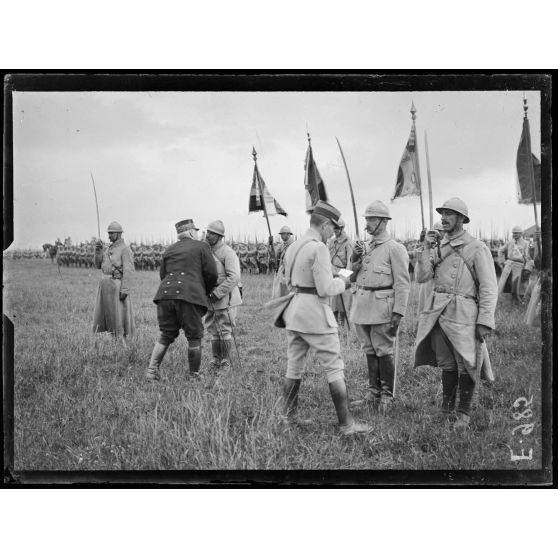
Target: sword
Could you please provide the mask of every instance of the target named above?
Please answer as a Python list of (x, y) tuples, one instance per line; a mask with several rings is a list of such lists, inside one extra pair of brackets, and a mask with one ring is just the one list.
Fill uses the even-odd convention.
[(394, 346), (394, 371), (393, 392), (393, 396), (395, 399), (396, 391), (396, 387), (397, 375), (399, 356), (399, 342), (398, 344), (399, 327), (395, 337)]

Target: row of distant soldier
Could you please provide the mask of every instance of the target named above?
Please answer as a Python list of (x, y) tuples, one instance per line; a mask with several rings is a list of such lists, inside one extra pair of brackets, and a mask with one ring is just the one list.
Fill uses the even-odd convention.
[[(75, 267), (94, 268), (94, 249), (96, 238), (84, 243), (72, 244), (70, 238), (66, 238), (64, 244), (59, 239), (53, 244), (43, 244), (43, 252), (36, 250), (12, 250), (9, 255), (14, 259), (26, 259), (50, 257), (52, 262), (65, 267)], [(233, 241), (228, 242), (239, 258), (242, 272), (252, 274), (266, 274), (276, 272), (275, 260), (268, 245), (263, 242)], [(131, 243), (130, 247), (134, 255), (134, 262), (136, 270), (154, 271), (159, 269), (162, 255), (168, 245), (157, 243), (153, 244), (137, 243)], [(501, 271), (501, 257), (498, 253), (504, 244), (504, 239), (483, 240), (491, 250), (495, 263), (496, 272), (499, 277)], [(409, 270), (412, 274), (414, 268), (414, 250), (417, 240), (407, 240), (401, 242), (407, 249), (409, 256)], [(282, 243), (274, 240), (273, 247), (275, 256), (280, 253)], [(535, 246), (531, 236), (529, 250), (534, 256)]]

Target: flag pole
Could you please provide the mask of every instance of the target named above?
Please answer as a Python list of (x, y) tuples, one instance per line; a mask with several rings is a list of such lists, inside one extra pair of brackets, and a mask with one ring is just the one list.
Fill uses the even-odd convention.
[(424, 214), (423, 201), (422, 192), (422, 188), (420, 176), (419, 156), (418, 149), (418, 142), (417, 140), (415, 123), (416, 117), (416, 109), (413, 102), (410, 110), (412, 117), (412, 127), (413, 133), (415, 140), (416, 164), (416, 178), (418, 182), (420, 199), (420, 200), (422, 227), (423, 231), (425, 229)]
[(342, 158), (346, 173), (348, 181), (350, 192), (353, 210), (355, 225), (355, 229), (356, 239), (359, 240), (360, 238), (359, 233), (359, 229), (354, 194), (350, 177), (347, 164), (344, 155), (341, 145), (337, 137), (336, 139)]
[[(265, 201), (264, 194), (263, 190), (261, 186), (259, 170), (257, 166), (257, 153), (253, 145), (253, 151), (252, 153), (255, 165), (256, 174), (256, 178), (262, 202), (263, 209), (267, 224), (269, 235), (269, 239), (271, 242), (272, 235)], [(273, 246), (269, 241), (269, 251), (270, 251), (274, 261), (277, 270), (277, 261), (275, 251)]]
[(425, 148), (427, 168), (428, 189), (429, 195), (429, 225), (431, 230), (433, 227), (433, 209), (432, 192), (431, 177), (429, 155), (427, 136), (427, 132), (425, 128), (424, 136), (425, 142)]
[[(535, 220), (536, 232), (540, 232), (539, 224), (536, 206), (536, 192), (532, 156), (530, 132), (529, 120), (527, 115), (528, 107), (527, 100), (524, 93), (523, 101), (524, 119), (526, 124), (527, 132), (526, 137), (528, 153), (528, 161), (529, 175), (532, 188), (533, 207)], [(542, 256), (541, 245), (539, 235), (536, 235), (537, 241), (537, 246), (540, 259)]]

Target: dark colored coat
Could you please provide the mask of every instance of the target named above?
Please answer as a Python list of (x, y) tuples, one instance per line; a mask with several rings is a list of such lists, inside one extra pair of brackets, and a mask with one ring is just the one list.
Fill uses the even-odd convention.
[(202, 306), (207, 309), (209, 303), (207, 296), (217, 283), (218, 275), (215, 261), (208, 243), (188, 238), (184, 238), (168, 247), (163, 254), (160, 269), (161, 283), (154, 298), (155, 304), (160, 300), (183, 300), (190, 303)]

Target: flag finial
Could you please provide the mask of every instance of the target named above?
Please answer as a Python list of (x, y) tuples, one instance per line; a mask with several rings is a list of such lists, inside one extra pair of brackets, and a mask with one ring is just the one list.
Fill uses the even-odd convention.
[(415, 121), (416, 117), (416, 111), (417, 113), (413, 100), (412, 103), (410, 111), (412, 115), (412, 120)]
[(253, 147), (252, 155), (254, 160), (255, 162), (257, 158), (257, 153), (254, 146)]

